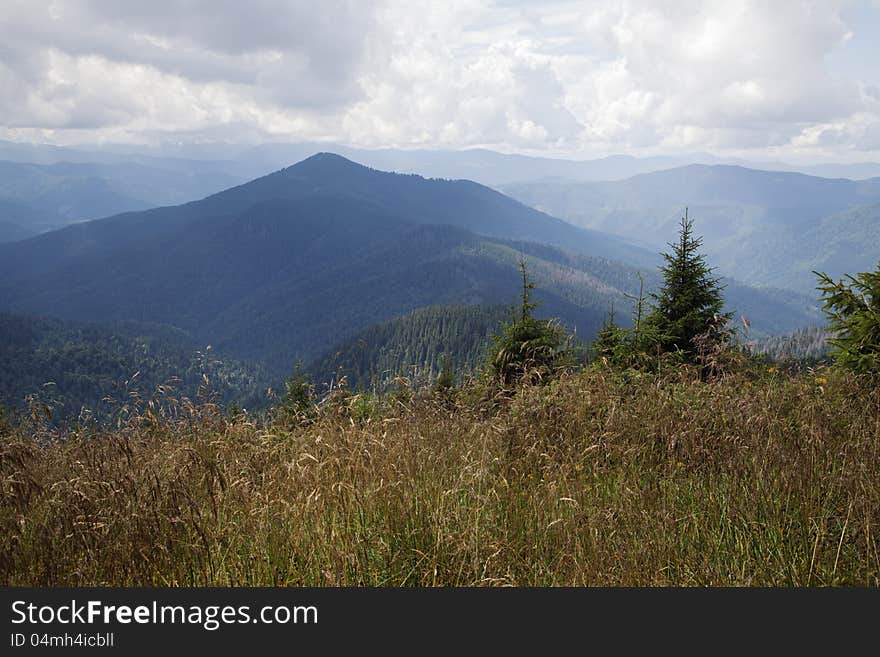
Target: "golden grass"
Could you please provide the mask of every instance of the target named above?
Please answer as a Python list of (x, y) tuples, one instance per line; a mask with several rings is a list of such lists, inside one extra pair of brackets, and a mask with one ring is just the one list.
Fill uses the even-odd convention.
[(111, 432), (67, 432), (47, 439), (19, 429), (3, 437), (0, 455), (0, 580), (6, 585), (740, 585), (879, 585), (878, 526), (880, 522), (880, 392), (851, 375), (830, 371), (823, 386), (813, 375), (741, 374), (712, 383), (681, 374), (664, 378), (592, 368), (487, 405), (469, 388), (452, 401), (420, 396), (340, 397), (328, 404), (312, 419), (290, 429), (246, 420), (227, 422), (212, 406), (186, 407), (172, 418), (152, 409)]

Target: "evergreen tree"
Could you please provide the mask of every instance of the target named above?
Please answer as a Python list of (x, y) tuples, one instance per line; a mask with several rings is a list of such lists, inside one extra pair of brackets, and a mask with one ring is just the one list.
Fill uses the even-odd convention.
[(282, 419), (290, 421), (312, 415), (315, 409), (314, 404), (314, 387), (307, 374), (303, 373), (302, 363), (298, 361), (293, 375), (285, 383), (285, 394), (280, 405), (276, 410), (282, 417)]
[(623, 351), (626, 345), (630, 335), (630, 331), (625, 328), (618, 326), (615, 321), (614, 308), (612, 304), (610, 312), (603, 324), (592, 345), (595, 358), (602, 359), (609, 364), (619, 364), (624, 355)]
[(686, 209), (685, 216), (681, 219), (678, 242), (669, 244), (673, 252), (662, 254), (666, 264), (660, 268), (664, 282), (658, 293), (651, 295), (655, 302), (655, 307), (648, 319), (659, 338), (663, 351), (680, 351), (688, 361), (695, 361), (708, 342), (720, 343), (729, 339), (729, 332), (723, 327), (732, 315), (722, 314), (723, 302), (723, 288), (706, 263), (703, 255), (698, 252), (703, 240), (693, 235), (693, 222), (689, 219)]
[(521, 302), (518, 315), (514, 313), (513, 321), (505, 326), (500, 334), (493, 335), (487, 358), (488, 369), (492, 377), (505, 386), (526, 377), (533, 381), (539, 381), (569, 363), (571, 358), (568, 346), (568, 336), (565, 330), (552, 320), (534, 318), (532, 311), (538, 304), (530, 300), (535, 284), (529, 279), (526, 260), (522, 257), (519, 264), (522, 277)]
[(442, 353), (440, 360), (440, 371), (433, 387), (437, 393), (446, 394), (454, 388), (455, 380), (454, 371), (451, 360), (447, 353)]
[(246, 417), (246, 412), (236, 400), (233, 400), (229, 405), (227, 411), (227, 418), (229, 422), (236, 422)]
[(818, 288), (823, 294), (824, 310), (830, 321), (829, 329), (835, 336), (828, 341), (835, 347), (831, 353), (837, 363), (860, 372), (880, 372), (880, 262), (876, 271), (859, 273), (855, 276), (847, 275), (848, 283), (842, 280), (834, 281), (826, 274), (815, 272), (820, 282)]

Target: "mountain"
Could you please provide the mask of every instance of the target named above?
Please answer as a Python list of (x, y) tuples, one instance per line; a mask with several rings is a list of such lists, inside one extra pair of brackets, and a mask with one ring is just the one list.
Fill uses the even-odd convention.
[[(517, 199), (582, 226), (607, 231), (638, 242), (648, 248), (658, 249), (675, 236), (678, 221), (686, 204), (703, 238), (705, 251), (721, 273), (754, 285), (790, 288), (806, 294), (814, 294), (815, 278), (811, 272), (815, 268), (827, 269), (832, 275), (874, 267), (880, 254), (876, 233), (877, 204), (880, 200), (880, 178), (859, 181), (821, 178), (794, 173), (757, 171), (740, 167), (695, 165), (636, 176), (623, 181), (600, 183), (537, 182), (505, 186), (504, 190)], [(825, 244), (838, 244), (835, 249), (826, 249)]]
[(589, 160), (566, 159), (507, 154), (480, 148), (461, 150), (403, 149), (368, 149), (351, 147), (333, 143), (266, 143), (254, 145), (240, 145), (223, 143), (167, 144), (156, 146), (122, 145), (95, 145), (76, 148), (0, 141), (0, 159), (36, 164), (75, 163), (95, 163), (107, 165), (126, 165), (134, 163), (148, 167), (181, 171), (214, 170), (245, 179), (263, 175), (321, 151), (331, 151), (374, 168), (396, 172), (417, 173), (426, 177), (454, 179), (465, 178), (489, 185), (547, 178), (559, 178), (571, 180), (615, 180), (641, 173), (679, 166), (696, 161), (717, 161), (710, 156), (696, 155), (685, 157), (657, 157), (639, 158), (627, 155), (617, 155)]
[[(462, 150), (394, 149), (361, 149), (332, 144), (333, 151), (371, 167), (394, 172), (413, 172), (426, 177), (454, 179), (464, 178), (491, 186), (538, 179), (559, 179), (583, 181), (594, 180), (617, 180), (641, 173), (679, 166), (691, 160), (666, 156), (641, 158), (626, 155), (616, 155), (590, 160), (565, 159), (509, 154), (478, 148)], [(328, 144), (262, 144), (242, 151), (236, 156), (244, 161), (270, 166), (293, 159), (305, 153), (328, 148)]]
[[(880, 176), (880, 163), (871, 162), (847, 164), (830, 163), (813, 165), (801, 165), (772, 161), (752, 161), (735, 158), (724, 158), (705, 153), (695, 153), (673, 156), (654, 156), (640, 157), (624, 154), (618, 154), (592, 159), (555, 158), (503, 153), (479, 148), (461, 150), (395, 149), (358, 149), (333, 144), (332, 150), (369, 166), (389, 171), (412, 172), (428, 177), (451, 178), (465, 178), (495, 187), (516, 183), (543, 180), (578, 182), (619, 181), (638, 175), (693, 165), (727, 165), (764, 171), (791, 172), (822, 177), (861, 180)], [(264, 144), (246, 149), (236, 155), (241, 161), (268, 166), (291, 160), (302, 154), (328, 148), (327, 144)]]
[(739, 158), (720, 157), (705, 153), (689, 153), (680, 155), (639, 157), (626, 154), (616, 154), (592, 159), (544, 157), (505, 153), (479, 148), (458, 150), (416, 149), (362, 149), (333, 144), (303, 143), (293, 144), (270, 143), (230, 150), (228, 146), (213, 149), (206, 145), (193, 153), (201, 158), (230, 157), (254, 167), (274, 168), (318, 150), (331, 150), (369, 166), (389, 171), (417, 173), (426, 177), (465, 178), (491, 186), (540, 180), (559, 180), (576, 182), (624, 180), (637, 175), (698, 164), (703, 165), (728, 165), (766, 171), (794, 172), (814, 176), (860, 180), (880, 176), (880, 163), (872, 162), (801, 165), (776, 161), (752, 161)]
[[(416, 174), (400, 175), (368, 168), (334, 154), (321, 154), (305, 160), (296, 166), (259, 179), (247, 185), (248, 198), (282, 197), (288, 199), (301, 199), (319, 192), (345, 195), (366, 203), (387, 204), (410, 222), (424, 224), (450, 224), (485, 236), (545, 243), (575, 251), (638, 264), (656, 263), (656, 254), (632, 246), (629, 242), (595, 231), (574, 229), (566, 222), (536, 211), (482, 185), (466, 180), (426, 179)], [(240, 204), (242, 187), (234, 192), (220, 194), (213, 198), (224, 205), (233, 197)]]
[[(511, 303), (518, 293), (517, 261), (521, 252), (527, 254), (545, 315), (559, 317), (586, 339), (596, 331), (612, 303), (620, 310), (632, 303), (625, 295), (638, 290), (638, 270), (608, 257), (656, 260), (656, 256), (598, 232), (581, 230), (472, 182), (438, 180), (374, 171), (335, 155), (319, 154), (278, 172), (198, 201), (81, 223), (0, 248), (0, 309), (81, 321), (130, 321), (169, 324), (185, 332), (195, 344), (209, 344), (236, 358), (262, 362), (275, 377), (288, 374), (297, 360), (309, 361), (370, 326), (430, 305)], [(816, 321), (808, 302), (798, 299), (783, 307), (768, 292), (749, 294), (749, 301), (773, 310), (752, 318), (754, 325), (788, 330)]]
[[(153, 233), (153, 222), (163, 223), (167, 217), (173, 225), (181, 217), (185, 222), (194, 217), (237, 212), (261, 202), (295, 203), (322, 195), (344, 197), (367, 207), (378, 204), (409, 223), (444, 223), (457, 226), (485, 235), (553, 244), (580, 252), (597, 254), (638, 264), (652, 264), (657, 261), (655, 254), (633, 246), (624, 240), (598, 232), (578, 229), (563, 221), (545, 215), (478, 184), (463, 180), (427, 180), (415, 175), (398, 175), (369, 169), (336, 155), (319, 154), (290, 167), (212, 196), (197, 203), (161, 211), (129, 220), (124, 229), (128, 238), (135, 238), (133, 224), (143, 222), (147, 233)], [(60, 239), (104, 239), (104, 227), (87, 226), (77, 233), (68, 233)], [(114, 228), (123, 225), (114, 221)]]
[[(365, 327), (423, 306), (440, 303), (505, 303), (515, 298), (518, 249), (530, 250), (523, 240), (544, 238), (583, 251), (646, 254), (620, 240), (581, 230), (519, 204), (490, 189), (465, 181), (440, 181), (373, 171), (334, 155), (322, 154), (260, 179), (195, 202), (82, 223), (0, 248), (0, 306), (11, 310), (83, 321), (149, 321), (175, 325), (200, 342), (211, 343), (240, 357), (265, 361), (279, 372), (288, 372), (297, 358), (309, 359)], [(596, 329), (610, 299), (624, 297), (590, 272), (543, 259), (534, 266), (555, 276), (559, 282), (543, 293), (547, 310), (588, 332)]]

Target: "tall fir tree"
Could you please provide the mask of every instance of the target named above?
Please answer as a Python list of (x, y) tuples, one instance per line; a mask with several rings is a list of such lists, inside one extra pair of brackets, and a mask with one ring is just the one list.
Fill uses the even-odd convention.
[(656, 304), (649, 319), (656, 330), (663, 351), (680, 351), (687, 360), (694, 361), (698, 358), (698, 343), (705, 347), (706, 335), (719, 341), (726, 339), (730, 334), (722, 328), (731, 317), (731, 313), (723, 314), (723, 288), (719, 278), (713, 276), (712, 271), (699, 251), (703, 240), (693, 234), (693, 221), (688, 217), (687, 208), (680, 222), (678, 242), (669, 244), (673, 252), (662, 254), (666, 264), (660, 267), (664, 282), (659, 291), (651, 296)]

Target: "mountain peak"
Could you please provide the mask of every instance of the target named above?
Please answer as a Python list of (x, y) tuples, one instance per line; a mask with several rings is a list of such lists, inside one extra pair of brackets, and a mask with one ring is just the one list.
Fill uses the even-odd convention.
[(319, 152), (291, 166), (283, 171), (288, 172), (318, 174), (323, 174), (347, 170), (348, 171), (365, 171), (369, 168), (335, 153), (329, 152)]
[(321, 151), (301, 161), (300, 164), (308, 162), (330, 162), (356, 164), (356, 163), (336, 153), (328, 151)]

